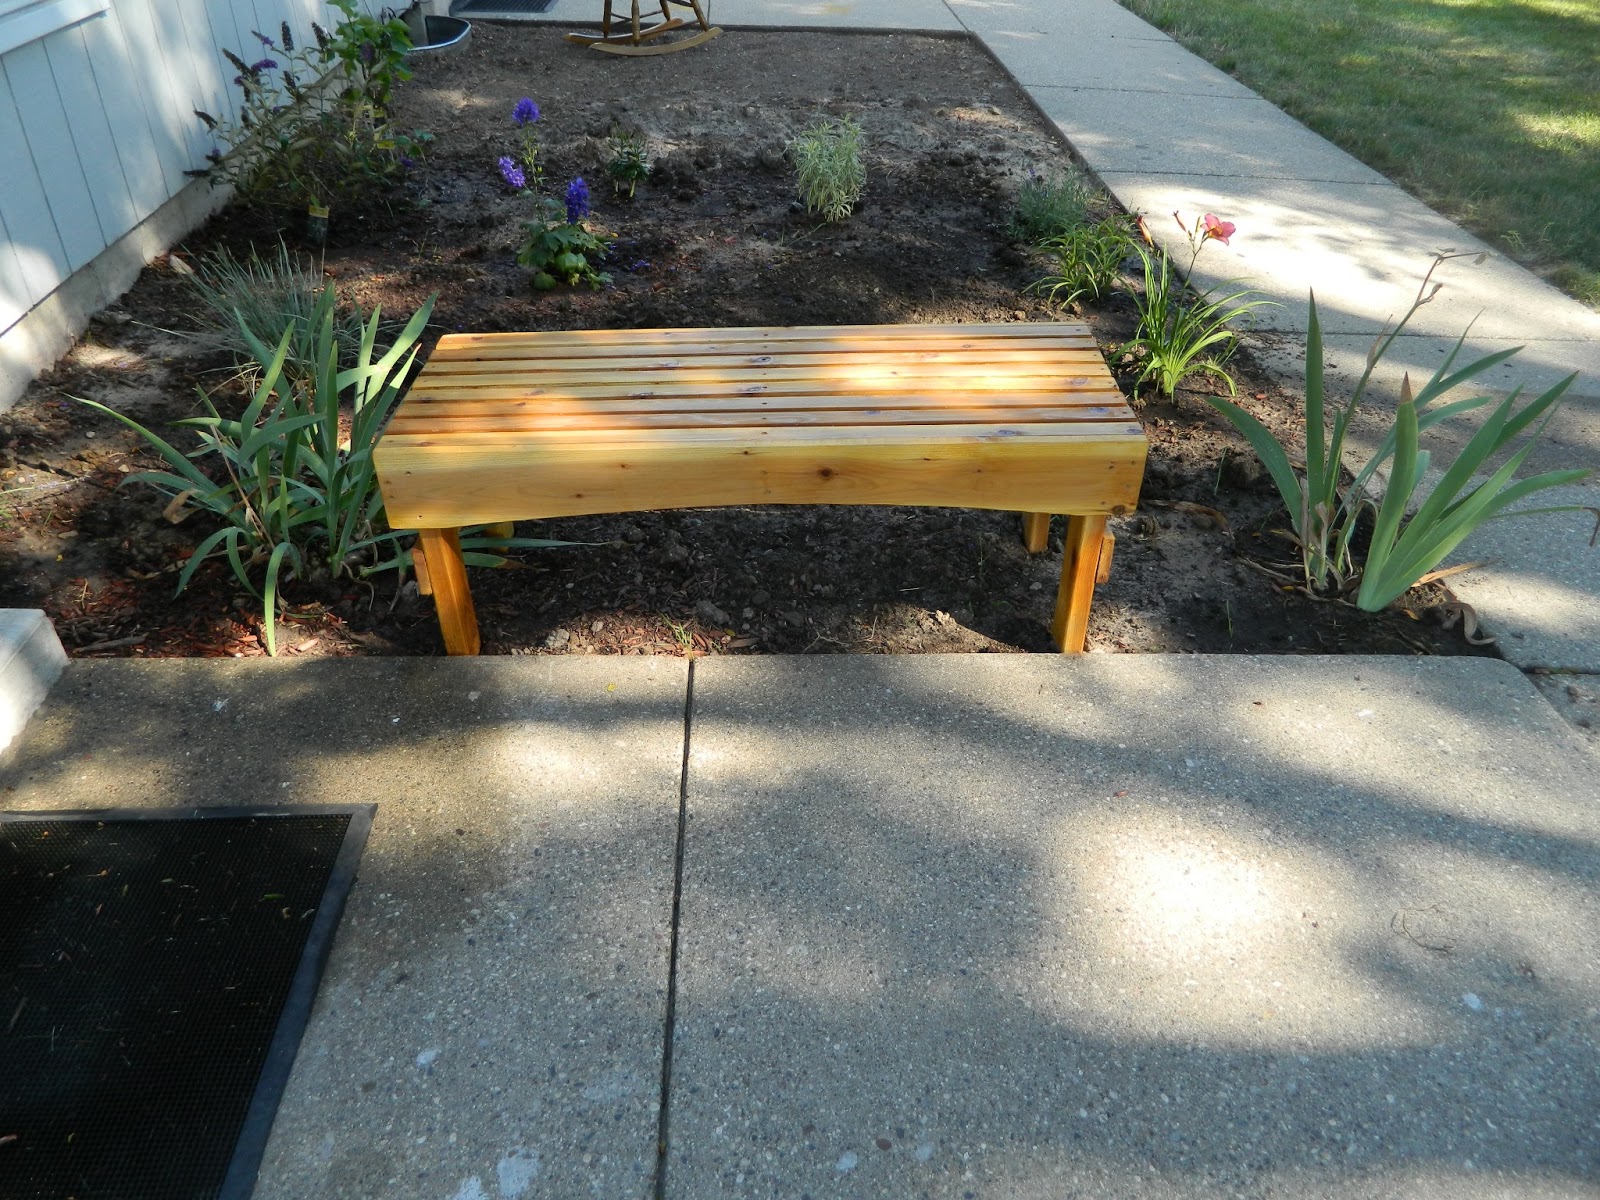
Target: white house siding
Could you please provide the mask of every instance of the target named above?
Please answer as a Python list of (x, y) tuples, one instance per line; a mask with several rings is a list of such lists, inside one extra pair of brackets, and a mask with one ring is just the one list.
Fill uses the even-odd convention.
[[(340, 15), (320, 0), (111, 0), (108, 11), (0, 54), (0, 340), (71, 277), (193, 183), (183, 172), (202, 165), (213, 139), (193, 113), (199, 107), (223, 119), (236, 116), (238, 91), (231, 82), (237, 72), (220, 53), (226, 48), (250, 61), (264, 53), (251, 32), (258, 29), (277, 40), (280, 23), (288, 21), (298, 44), (310, 40), (313, 19), (330, 28)], [(365, 0), (364, 7), (375, 12), (383, 0)]]

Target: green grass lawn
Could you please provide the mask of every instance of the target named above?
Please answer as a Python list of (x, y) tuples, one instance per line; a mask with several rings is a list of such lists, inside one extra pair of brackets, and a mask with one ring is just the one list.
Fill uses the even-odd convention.
[(1600, 307), (1600, 0), (1120, 0), (1127, 6), (1338, 145), (1592, 306)]

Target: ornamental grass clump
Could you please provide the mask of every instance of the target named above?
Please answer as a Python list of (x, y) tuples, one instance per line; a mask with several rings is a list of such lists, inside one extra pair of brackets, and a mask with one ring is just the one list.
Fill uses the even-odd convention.
[[(1580, 469), (1550, 471), (1521, 480), (1515, 477), (1577, 376), (1571, 374), (1518, 410), (1521, 387), (1496, 404), (1490, 395), (1439, 403), (1451, 390), (1515, 356), (1520, 347), (1485, 355), (1459, 368), (1455, 365), (1465, 341), (1465, 333), (1423, 387), (1413, 393), (1409, 375), (1404, 376), (1394, 424), (1372, 458), (1342, 486), (1343, 454), (1349, 428), (1376, 368), (1417, 311), (1435, 297), (1441, 285), (1429, 283), (1439, 263), (1462, 255), (1445, 253), (1436, 258), (1405, 317), (1375, 340), (1350, 400), (1328, 420), (1322, 334), (1313, 293), (1311, 297), (1306, 354), (1303, 469), (1297, 469), (1287, 448), (1256, 418), (1222, 397), (1206, 397), (1248, 440), (1267, 469), (1286, 506), (1300, 554), (1304, 586), (1314, 594), (1347, 599), (1363, 611), (1380, 611), (1429, 575), (1471, 533), (1491, 518), (1576, 510), (1580, 505), (1513, 510), (1512, 506), (1538, 492), (1579, 482), (1589, 473)], [(1419, 446), (1419, 434), (1445, 419), (1492, 404), (1494, 409), (1424, 498), (1412, 508), (1430, 465), (1430, 453)], [(1373, 530), (1363, 562), (1357, 563), (1351, 546), (1359, 524), (1368, 515)], [(1529, 437), (1489, 474), (1489, 464), (1526, 432)], [(1388, 478), (1379, 483), (1379, 472), (1388, 464)]]
[(808, 214), (819, 215), (829, 223), (844, 221), (851, 215), (863, 192), (866, 177), (861, 158), (862, 127), (852, 118), (821, 120), (787, 144), (796, 169), (799, 194)]
[(1039, 243), (1039, 248), (1054, 259), (1054, 270), (1030, 288), (1058, 303), (1069, 304), (1082, 300), (1099, 304), (1118, 286), (1124, 264), (1137, 250), (1132, 224), (1125, 215), (1116, 214), (1092, 224), (1080, 224)]
[[(317, 314), (326, 286), (318, 271), (296, 261), (281, 238), (275, 256), (263, 259), (253, 251), (243, 260), (236, 258), (226, 247), (201, 256), (189, 281), (201, 306), (196, 318), (205, 330), (231, 353), (247, 377), (261, 368), (251, 351), (254, 344), (276, 346), (287, 337), (289, 347), (283, 370), (292, 379), (310, 378), (316, 369)], [(363, 322), (360, 312), (335, 303), (333, 331), (341, 367), (352, 363), (361, 341)]]

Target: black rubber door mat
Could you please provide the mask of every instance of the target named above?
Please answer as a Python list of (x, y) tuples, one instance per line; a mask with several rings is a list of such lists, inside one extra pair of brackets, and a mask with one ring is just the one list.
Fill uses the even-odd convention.
[(492, 17), (498, 15), (530, 15), (548, 12), (555, 0), (465, 0), (455, 4), (451, 10), (453, 15)]
[(370, 823), (373, 809), (365, 807), (0, 814), (0, 1197), (4, 1200), (241, 1200), (249, 1194)]

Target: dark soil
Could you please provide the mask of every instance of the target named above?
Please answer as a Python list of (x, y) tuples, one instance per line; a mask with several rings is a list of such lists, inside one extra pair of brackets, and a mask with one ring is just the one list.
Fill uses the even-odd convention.
[[(681, 55), (625, 61), (567, 45), (552, 31), (478, 26), (467, 53), (422, 64), (397, 96), (401, 122), (436, 134), (432, 152), (398, 191), (362, 212), (336, 211), (323, 266), (343, 298), (401, 317), (437, 293), (431, 338), (448, 331), (1085, 319), (1112, 358), (1135, 324), (1126, 296), (1084, 313), (1061, 312), (1029, 292), (1044, 263), (1006, 236), (1007, 214), (1028, 171), (1071, 171), (1070, 155), (990, 58), (966, 41), (920, 37), (734, 33)], [(526, 522), (518, 533), (601, 544), (526, 554), (519, 569), (475, 572), (473, 585), (487, 653), (565, 653), (1045, 651), (1059, 563), (1059, 524), (1048, 555), (1025, 554), (1014, 514), (964, 510), (742, 507)], [(173, 256), (158, 260), (0, 424), (0, 605), (46, 608), (74, 654), (151, 655), (261, 654), (259, 607), (216, 562), (175, 598), (176, 571), (207, 529), (163, 520), (164, 499), (120, 478), (154, 461), (123, 428), (64, 398), (90, 396), (154, 425), (198, 411), (197, 385), (237, 409), (230, 356), (194, 333), (196, 303), (182, 267), (215, 247), (274, 249), (280, 221), (235, 207), (213, 220)], [(1152, 445), (1140, 510), (1112, 522), (1118, 541), (1111, 581), (1098, 590), (1088, 636), (1091, 650), (1133, 652), (1484, 653), (1436, 617), (1453, 611), (1442, 587), (1415, 590), (1403, 607), (1376, 616), (1307, 595), (1261, 569), (1289, 557), (1280, 503), (1249, 450), (1193, 391), (1172, 402), (1133, 398)], [(515, 148), (511, 107), (524, 94), (538, 100), (547, 191), (580, 174), (594, 187), (596, 226), (618, 237), (607, 288), (536, 293), (512, 257), (531, 204), (503, 183), (494, 163)], [(338, 587), (292, 584), (282, 645), (292, 654), (439, 654), (431, 602), (386, 577)], [(819, 113), (856, 116), (864, 128), (869, 183), (859, 211), (842, 225), (819, 227), (799, 209), (782, 147)], [(606, 136), (617, 127), (644, 134), (655, 169), (631, 201), (605, 185)], [(1232, 364), (1244, 402), (1277, 428), (1292, 425), (1296, 400), (1242, 358)]]

